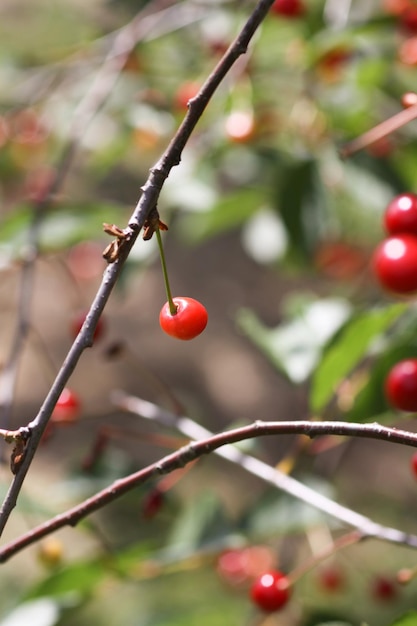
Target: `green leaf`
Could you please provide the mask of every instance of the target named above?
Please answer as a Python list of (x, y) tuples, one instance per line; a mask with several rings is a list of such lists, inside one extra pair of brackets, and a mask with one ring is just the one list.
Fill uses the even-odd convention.
[[(125, 206), (114, 203), (63, 205), (56, 209), (46, 213), (41, 223), (40, 234), (40, 243), (42, 248), (46, 250), (58, 250), (74, 244), (82, 240), (100, 238), (103, 234), (103, 222), (122, 224), (127, 219), (130, 212)], [(5, 217), (0, 223), (0, 244), (3, 244), (15, 254), (19, 254), (21, 247), (27, 243), (27, 233), (31, 223), (33, 214), (32, 210), (26, 206), (22, 205)]]
[(223, 536), (230, 532), (230, 526), (225, 517), (223, 508), (217, 496), (210, 492), (206, 492), (188, 502), (183, 512), (176, 519), (168, 542), (167, 555), (172, 556), (180, 556), (193, 552), (204, 543), (212, 541), (219, 536)]
[(338, 386), (347, 375), (367, 353), (375, 339), (389, 328), (407, 309), (407, 304), (395, 304), (382, 309), (372, 309), (359, 314), (344, 327), (329, 347), (316, 371), (312, 381), (310, 400), (311, 410), (316, 413), (321, 411), (331, 398)]
[(0, 220), (0, 242), (7, 242), (11, 239), (18, 237), (21, 232), (27, 229), (32, 219), (33, 211), (27, 206), (23, 205), (16, 208)]
[[(244, 530), (251, 536), (266, 538), (266, 536), (275, 535), (278, 531), (282, 534), (297, 533), (316, 526), (323, 522), (324, 514), (308, 504), (287, 495), (268, 490), (255, 509), (250, 510), (247, 516), (243, 521)], [(304, 477), (303, 482), (318, 493), (330, 497), (334, 496), (333, 487), (327, 482), (318, 478)]]
[(317, 169), (314, 160), (307, 160), (285, 165), (280, 163), (277, 175), (277, 182), (275, 200), (276, 207), (286, 228), (292, 249), (303, 256), (308, 256), (313, 246), (317, 231), (318, 212), (322, 203), (318, 201), (317, 176)]
[(352, 624), (345, 621), (331, 621), (321, 622), (322, 621), (315, 623), (314, 626), (352, 626)]
[(186, 214), (186, 219), (181, 219), (180, 226), (180, 230), (191, 243), (195, 244), (200, 242), (207, 238), (214, 236), (237, 227), (243, 223), (265, 203), (265, 190), (257, 188), (244, 188), (221, 198), (209, 211), (201, 213)]
[(55, 571), (30, 590), (27, 595), (28, 599), (47, 595), (58, 596), (70, 593), (78, 593), (84, 595), (89, 594), (102, 580), (107, 573), (106, 563), (99, 560), (78, 562), (67, 566), (60, 570)]
[(406, 614), (391, 624), (391, 626), (417, 626), (417, 611), (411, 611)]
[(238, 313), (237, 322), (239, 326), (253, 342), (289, 380), (295, 383), (300, 383), (306, 380), (314, 369), (320, 357), (323, 348), (333, 335), (347, 319), (350, 313), (350, 305), (346, 300), (339, 298), (330, 298), (326, 299), (310, 299), (299, 305), (298, 310), (291, 320), (272, 329), (265, 327), (251, 310), (243, 309)]
[(314, 623), (314, 626), (352, 626), (352, 624), (345, 621), (335, 621), (334, 620), (330, 621), (322, 622), (322, 621)]
[(157, 548), (155, 544), (148, 542), (141, 541), (141, 542), (120, 551), (112, 556), (112, 567), (120, 575), (125, 575), (129, 574), (132, 568), (137, 569), (139, 562), (152, 558), (155, 559), (157, 552)]

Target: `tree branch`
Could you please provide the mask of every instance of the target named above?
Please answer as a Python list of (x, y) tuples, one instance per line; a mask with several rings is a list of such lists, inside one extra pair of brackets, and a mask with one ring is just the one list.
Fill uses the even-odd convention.
[(417, 536), (400, 530), (382, 525), (361, 514), (338, 503), (256, 458), (230, 445), (249, 439), (265, 436), (293, 434), (304, 434), (310, 437), (328, 435), (355, 436), (381, 440), (417, 447), (417, 433), (385, 427), (378, 424), (361, 424), (341, 422), (319, 422), (301, 421), (267, 422), (258, 421), (250, 425), (218, 434), (214, 434), (187, 417), (178, 417), (149, 402), (128, 395), (118, 391), (114, 396), (115, 404), (124, 410), (176, 429), (194, 441), (147, 467), (114, 482), (106, 488), (78, 505), (38, 526), (0, 549), (0, 563), (6, 561), (23, 549), (64, 526), (76, 526), (79, 521), (117, 499), (129, 491), (157, 476), (167, 474), (186, 465), (207, 454), (213, 453), (239, 466), (244, 470), (360, 532), (363, 538), (372, 538), (417, 548)]
[(44, 215), (50, 209), (55, 197), (62, 188), (89, 126), (96, 115), (111, 94), (129, 55), (138, 42), (166, 32), (177, 29), (202, 18), (206, 11), (195, 7), (165, 7), (165, 0), (155, 0), (143, 9), (126, 25), (115, 33), (109, 49), (91, 86), (80, 102), (74, 113), (68, 134), (66, 145), (56, 166), (55, 173), (41, 197), (32, 202), (33, 215), (22, 260), (21, 278), (15, 328), (11, 348), (0, 377), (0, 415), (1, 425), (6, 429), (9, 425), (20, 359), (30, 326), (30, 318), (33, 286), (35, 274), (35, 263), (39, 253), (39, 235)]
[(0, 534), (2, 533), (14, 507), (40, 441), (54, 407), (64, 387), (75, 368), (85, 348), (91, 345), (94, 330), (129, 254), (149, 214), (155, 207), (163, 185), (171, 169), (180, 162), (182, 152), (187, 142), (214, 92), (236, 61), (246, 50), (255, 32), (267, 14), (274, 0), (260, 0), (239, 34), (201, 88), (198, 94), (190, 103), (188, 112), (167, 149), (155, 166), (151, 169), (149, 177), (142, 190), (142, 194), (131, 217), (126, 233), (125, 244), (116, 261), (107, 267), (100, 286), (91, 306), (85, 322), (69, 352), (37, 416), (24, 430), (29, 436), (22, 459), (0, 510)]

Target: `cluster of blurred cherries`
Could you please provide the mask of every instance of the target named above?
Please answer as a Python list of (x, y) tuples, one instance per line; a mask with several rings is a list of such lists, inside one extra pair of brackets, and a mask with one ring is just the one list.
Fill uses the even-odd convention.
[[(379, 244), (374, 253), (373, 260), (373, 270), (382, 287), (390, 292), (401, 296), (415, 294), (417, 290), (417, 195), (412, 193), (404, 193), (395, 197), (388, 205), (384, 214), (383, 222), (387, 237)], [(417, 358), (410, 358), (397, 362), (389, 372), (385, 382), (385, 390), (388, 401), (395, 408), (403, 411), (412, 412), (417, 411)]]

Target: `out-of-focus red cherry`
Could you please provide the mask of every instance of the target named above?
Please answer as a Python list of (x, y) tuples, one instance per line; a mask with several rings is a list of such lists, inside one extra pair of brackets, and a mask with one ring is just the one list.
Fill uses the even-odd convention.
[(81, 404), (79, 397), (72, 389), (67, 387), (63, 389), (51, 416), (50, 423), (55, 424), (65, 424), (69, 425), (78, 421), (80, 412)]
[[(86, 312), (83, 312), (76, 314), (71, 323), (71, 333), (73, 338), (75, 339), (80, 331), (83, 325), (86, 318)], [(98, 320), (93, 336), (93, 340), (94, 342), (100, 339), (104, 335), (106, 325), (105, 320), (102, 315)]]

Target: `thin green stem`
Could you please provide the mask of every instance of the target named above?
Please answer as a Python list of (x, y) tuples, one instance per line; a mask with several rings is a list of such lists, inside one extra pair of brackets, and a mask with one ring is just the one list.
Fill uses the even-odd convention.
[(155, 228), (155, 232), (157, 239), (159, 250), (162, 268), (167, 298), (171, 315), (175, 315), (177, 312), (177, 307), (174, 302), (172, 296), (168, 275), (166, 261), (162, 241), (161, 233), (159, 228)]

